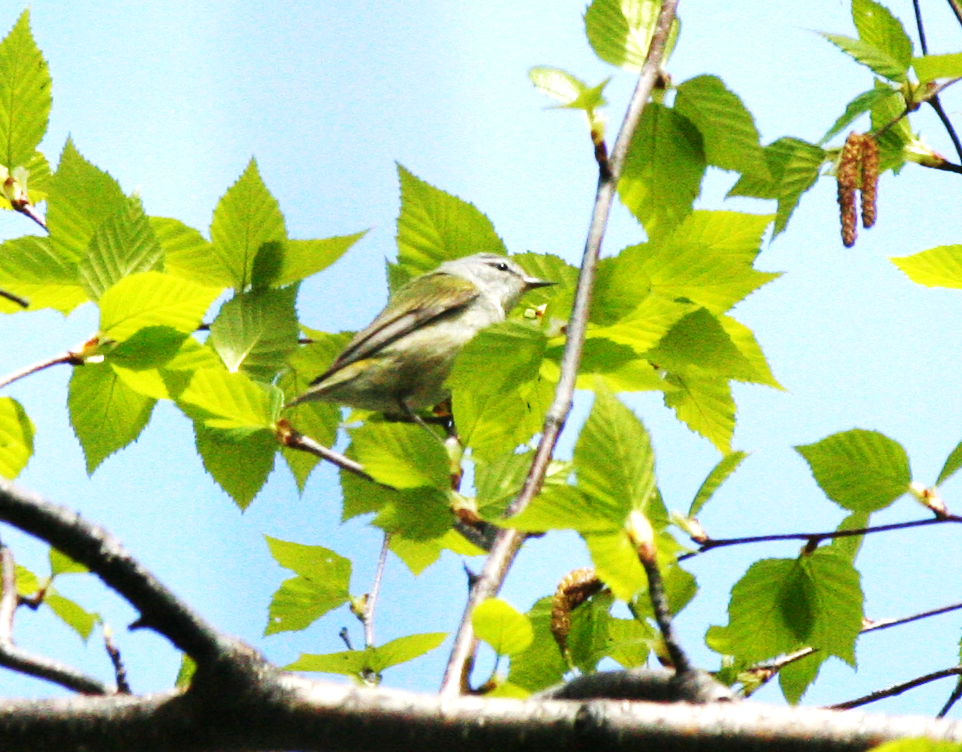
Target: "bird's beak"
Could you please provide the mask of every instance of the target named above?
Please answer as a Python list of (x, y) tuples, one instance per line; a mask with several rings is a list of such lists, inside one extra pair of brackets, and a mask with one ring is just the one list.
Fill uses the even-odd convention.
[(532, 277), (528, 277), (524, 277), (525, 291), (554, 285), (558, 283), (552, 281), (548, 281)]

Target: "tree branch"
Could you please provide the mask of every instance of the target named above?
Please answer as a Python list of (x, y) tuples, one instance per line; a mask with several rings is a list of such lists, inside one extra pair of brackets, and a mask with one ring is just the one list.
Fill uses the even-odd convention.
[[(597, 147), (594, 154), (599, 161), (599, 181), (571, 315), (566, 334), (566, 342), (560, 368), (560, 377), (553, 401), (547, 412), (541, 438), (522, 489), (505, 512), (509, 516), (520, 513), (540, 489), (555, 447), (570, 411), (585, 337), (595, 270), (611, 206), (632, 137), (661, 70), (668, 37), (678, 0), (664, 0), (641, 72), (609, 160), (601, 159)], [(441, 694), (448, 697), (466, 691), (476, 642), (471, 624), (471, 613), (477, 604), (497, 593), (525, 537), (525, 533), (506, 529), (499, 532), (483, 569), (471, 589), (441, 686)]]
[(832, 705), (828, 709), (841, 710), (846, 710), (858, 707), (883, 699), (901, 694), (910, 689), (950, 676), (959, 676), (962, 672), (962, 666), (956, 666), (951, 668), (931, 673), (891, 687), (871, 693), (860, 698)]

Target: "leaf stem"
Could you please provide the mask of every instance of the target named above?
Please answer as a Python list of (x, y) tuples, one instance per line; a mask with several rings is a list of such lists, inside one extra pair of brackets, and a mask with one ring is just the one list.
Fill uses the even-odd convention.
[(5, 387), (25, 377), (38, 372), (55, 365), (62, 364), (79, 365), (83, 363), (83, 359), (75, 353), (71, 351), (67, 351), (51, 358), (43, 360), (13, 372), (0, 379), (0, 388)]

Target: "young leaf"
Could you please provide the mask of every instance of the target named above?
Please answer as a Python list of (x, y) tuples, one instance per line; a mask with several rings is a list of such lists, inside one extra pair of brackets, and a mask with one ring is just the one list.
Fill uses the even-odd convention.
[(379, 511), (372, 524), (390, 534), (416, 541), (424, 541), (436, 539), (448, 531), (454, 521), (448, 494), (439, 489), (425, 486), (395, 491), (389, 490), (385, 495), (386, 503)]
[(488, 598), (475, 607), (471, 615), (472, 625), (478, 638), (485, 642), (500, 656), (511, 656), (523, 652), (531, 645), (533, 638), (533, 629), (530, 620), (501, 598)]
[(257, 289), (238, 293), (223, 305), (210, 328), (210, 341), (230, 372), (242, 370), (256, 380), (268, 383), (285, 367), (288, 357), (297, 349), (299, 330), (295, 307), (298, 286), (294, 285), (280, 290)]
[[(591, 46), (600, 59), (615, 66), (634, 71), (640, 70), (644, 63), (661, 6), (660, 0), (593, 0), (584, 16), (586, 31)], [(666, 45), (666, 56), (671, 52), (678, 35), (679, 24), (676, 17), (673, 22)]]
[(679, 84), (674, 104), (674, 110), (687, 118), (698, 128), (703, 140), (705, 157), (709, 165), (742, 173), (751, 172), (764, 178), (769, 176), (767, 163), (752, 116), (738, 96), (726, 88), (722, 80), (715, 76), (702, 75)]
[(647, 586), (647, 577), (638, 558), (636, 546), (632, 542), (626, 532), (622, 530), (610, 533), (591, 533), (583, 536), (591, 555), (591, 559), (597, 575), (611, 590), (615, 597), (629, 603), (635, 595)]
[(941, 485), (959, 470), (962, 465), (962, 442), (960, 442), (952, 451), (946, 460), (935, 484), (937, 486)]
[(551, 633), (552, 611), (551, 597), (545, 597), (536, 602), (527, 614), (533, 633), (533, 639), (527, 650), (512, 656), (508, 678), (511, 683), (533, 693), (560, 683), (569, 667)]
[(101, 619), (98, 614), (89, 612), (82, 608), (79, 604), (56, 593), (47, 591), (43, 601), (50, 607), (54, 614), (78, 634), (84, 641), (88, 639), (94, 627)]
[(678, 112), (659, 104), (649, 102), (632, 137), (618, 189), (621, 201), (644, 227), (650, 239), (674, 229), (692, 210), (692, 204), (699, 194), (706, 163), (701, 134), (689, 120)]
[(69, 387), (68, 404), (71, 425), (84, 451), (88, 475), (92, 474), (102, 461), (137, 438), (150, 419), (155, 400), (138, 393), (126, 385), (107, 363), (89, 364), (73, 369)]
[[(189, 335), (168, 326), (149, 326), (141, 329), (124, 341), (111, 349), (106, 355), (107, 361), (113, 366), (132, 371), (141, 371), (157, 369), (165, 365), (178, 354)], [(165, 394), (160, 398), (166, 398)]]
[(930, 287), (942, 287), (962, 289), (962, 245), (950, 245), (932, 248), (909, 256), (899, 257), (889, 257), (890, 261), (908, 276), (913, 282)]
[(698, 489), (689, 509), (688, 517), (696, 517), (715, 492), (738, 467), (748, 454), (742, 451), (737, 451), (725, 455), (715, 466)]
[(315, 274), (327, 268), (341, 257), (350, 248), (368, 232), (366, 230), (350, 235), (319, 239), (288, 240), (283, 249), (282, 260), (279, 271), (271, 283), (271, 287), (285, 287)]
[(886, 87), (871, 89), (858, 95), (847, 104), (845, 110), (819, 142), (820, 146), (844, 130), (861, 115), (869, 111), (881, 100), (898, 93), (897, 89)]
[(590, 87), (572, 74), (560, 69), (549, 67), (540, 66), (529, 69), (529, 77), (536, 88), (545, 95), (560, 102), (560, 107), (584, 110), (590, 117), (593, 111), (607, 104), (602, 94), (604, 88), (610, 79), (607, 79), (595, 87)]
[[(194, 373), (187, 387), (178, 397), (178, 403), (190, 417), (200, 418), (206, 427), (222, 429), (238, 429), (249, 432), (260, 429), (272, 429), (280, 400), (280, 393), (277, 388), (258, 384), (241, 373), (232, 373), (216, 368), (201, 368)], [(198, 408), (205, 415), (197, 415)]]
[(138, 197), (129, 199), (101, 224), (94, 233), (87, 255), (80, 263), (78, 267), (80, 281), (92, 299), (98, 299), (110, 287), (131, 274), (160, 269), (163, 251), (154, 234)]
[(822, 36), (851, 57), (857, 62), (864, 65), (883, 78), (900, 83), (905, 81), (909, 62), (903, 62), (893, 57), (890, 53), (860, 39), (855, 39), (842, 35), (823, 33)]
[(734, 380), (768, 386), (780, 390), (785, 390), (771, 372), (768, 362), (751, 329), (728, 315), (722, 315), (717, 318), (725, 331), (751, 367), (751, 376), (737, 376)]
[(409, 489), (427, 487), (443, 490), (450, 489), (450, 461), (442, 443), (422, 427), (417, 425), (390, 423), (368, 423), (350, 432), (353, 455), (377, 481), (395, 489)]
[(807, 690), (817, 677), (822, 665), (830, 656), (822, 651), (811, 654), (782, 667), (779, 671), (779, 686), (787, 702), (793, 705), (797, 704)]
[(8, 397), (0, 397), (0, 476), (11, 480), (15, 479), (26, 465), (34, 450), (34, 426), (18, 401)]
[(283, 216), (276, 200), (269, 192), (262, 180), (255, 160), (251, 159), (245, 171), (218, 202), (210, 229), (212, 242), (211, 252), (219, 264), (218, 281), (225, 286), (230, 286), (238, 290), (245, 290), (252, 282), (252, 273), (256, 256), (265, 243), (287, 243), (287, 237)]
[(854, 511), (874, 512), (886, 507), (908, 491), (911, 475), (908, 457), (901, 445), (880, 433), (861, 429), (854, 429), (834, 434), (814, 444), (795, 446), (796, 450), (808, 463), (818, 485), (828, 497), (844, 508)]
[(701, 308), (684, 317), (665, 335), (656, 347), (646, 355), (647, 359), (669, 372), (689, 372), (692, 366), (697, 368), (696, 374), (703, 373), (728, 378), (749, 379), (754, 373), (754, 369), (747, 359), (735, 345), (717, 318), (705, 309)]
[(390, 549), (409, 569), (413, 575), (418, 576), (428, 567), (437, 561), (442, 550), (449, 550), (459, 556), (466, 557), (474, 557), (484, 555), (485, 551), (466, 540), (460, 533), (452, 529), (447, 529), (444, 534), (437, 538), (425, 540), (415, 540), (398, 536), (391, 536)]
[(401, 190), (401, 208), (397, 223), (398, 265), (413, 276), (432, 270), (444, 261), (484, 251), (507, 254), (506, 247), (496, 233), (490, 220), (473, 205), (426, 183), (398, 163), (398, 172)]
[(239, 433), (209, 428), (199, 421), (194, 421), (196, 447), (206, 470), (243, 511), (248, 506), (266, 482), (268, 476), (273, 469), (278, 446), (272, 431), (262, 430)]
[[(27, 299), (30, 303), (29, 310), (50, 308), (66, 314), (88, 299), (87, 293), (80, 285), (76, 262), (66, 259), (50, 239), (33, 236), (24, 236), (4, 242), (0, 250), (0, 288), (13, 292)], [(0, 312), (18, 312), (24, 309), (3, 298), (0, 302)]]
[(645, 513), (656, 491), (654, 468), (654, 455), (648, 434), (643, 425), (631, 411), (611, 395), (600, 392), (596, 396), (594, 405), (575, 446), (574, 461), (578, 489), (595, 509), (609, 518), (613, 529), (622, 524), (632, 509)]
[(286, 670), (331, 673), (353, 676), (365, 679), (372, 674), (379, 675), (384, 670), (392, 666), (412, 660), (438, 647), (447, 638), (447, 633), (425, 633), (398, 638), (387, 643), (383, 646), (323, 655), (302, 654), (297, 660), (284, 667)]
[(727, 379), (698, 373), (690, 368), (688, 374), (669, 373), (666, 378), (668, 382), (674, 389), (665, 393), (665, 405), (675, 411), (677, 417), (691, 429), (709, 440), (722, 454), (728, 454), (731, 450), (731, 443), (735, 422), (735, 405)]
[(147, 271), (126, 276), (104, 292), (100, 300), (100, 331), (112, 340), (123, 341), (146, 327), (164, 326), (185, 334), (195, 331), (200, 324), (203, 316), (219, 293), (218, 289), (199, 285), (190, 281), (153, 271)]
[(232, 284), (233, 280), (217, 255), (212, 252), (211, 244), (195, 229), (176, 219), (163, 217), (149, 216), (148, 220), (164, 253), (164, 270), (169, 274), (205, 285), (222, 289)]
[(962, 53), (952, 53), (954, 54), (930, 55), (914, 58), (912, 64), (920, 83), (930, 82), (941, 78), (957, 78), (962, 77)]
[(902, 24), (886, 7), (872, 0), (852, 0), (852, 17), (861, 40), (881, 51), (895, 60), (904, 73), (912, 62), (912, 42), (906, 33)]
[(52, 577), (65, 574), (81, 574), (86, 573), (90, 570), (85, 566), (75, 561), (57, 549), (50, 547), (48, 554)]
[(734, 653), (739, 659), (757, 661), (808, 646), (824, 651), (854, 665), (854, 642), (862, 627), (862, 595), (859, 575), (848, 560), (826, 546), (796, 559), (770, 559), (756, 562), (733, 588), (729, 609), (729, 624), (726, 630)]
[(11, 171), (16, 167), (26, 165), (32, 158), (35, 150), (46, 132), (51, 104), (51, 82), (48, 67), (31, 33), (29, 23), (29, 12), (25, 9), (12, 29), (0, 44), (0, 163)]
[(128, 202), (119, 185), (110, 175), (100, 170), (84, 159), (75, 148), (72, 140), (68, 138), (61, 155), (57, 171), (51, 180), (47, 205), (46, 218), (51, 240), (58, 255), (67, 260), (78, 262), (87, 255), (88, 248), (96, 230), (110, 218), (124, 210)]
[(285, 581), (273, 595), (265, 635), (286, 631), (297, 631), (305, 628), (329, 611), (347, 602), (350, 598), (349, 588), (352, 566), (349, 560), (326, 548), (295, 543), (265, 536), (273, 558), (280, 565), (295, 572), (298, 576)]

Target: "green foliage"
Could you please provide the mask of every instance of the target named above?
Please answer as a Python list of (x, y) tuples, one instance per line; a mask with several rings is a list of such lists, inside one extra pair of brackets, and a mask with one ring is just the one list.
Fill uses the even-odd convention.
[(472, 624), (479, 639), (485, 642), (500, 656), (511, 656), (524, 652), (533, 642), (533, 629), (530, 620), (505, 601), (498, 598), (489, 598), (478, 605), (472, 612)]
[(273, 597), (270, 606), (266, 635), (284, 631), (304, 629), (327, 612), (344, 604), (350, 599), (349, 586), (352, 566), (349, 560), (324, 547), (299, 544), (265, 536), (272, 556), (279, 565), (296, 573), (296, 577), (284, 581)]
[(365, 681), (379, 677), (382, 671), (393, 666), (415, 659), (439, 647), (446, 637), (446, 633), (427, 633), (407, 636), (393, 640), (380, 647), (368, 647), (364, 650), (348, 651), (323, 655), (302, 654), (297, 660), (283, 667), (288, 670), (299, 671), (332, 673), (353, 676)]
[(17, 477), (28, 461), (34, 450), (34, 427), (20, 403), (10, 397), (2, 397), (0, 401), (0, 476), (11, 480)]
[[(586, 12), (584, 18), (588, 41), (599, 58), (613, 65), (629, 70), (640, 70), (645, 60), (661, 5), (660, 0), (593, 0)], [(668, 50), (672, 48), (678, 35), (679, 25), (677, 19), (673, 22), (667, 46)]]

